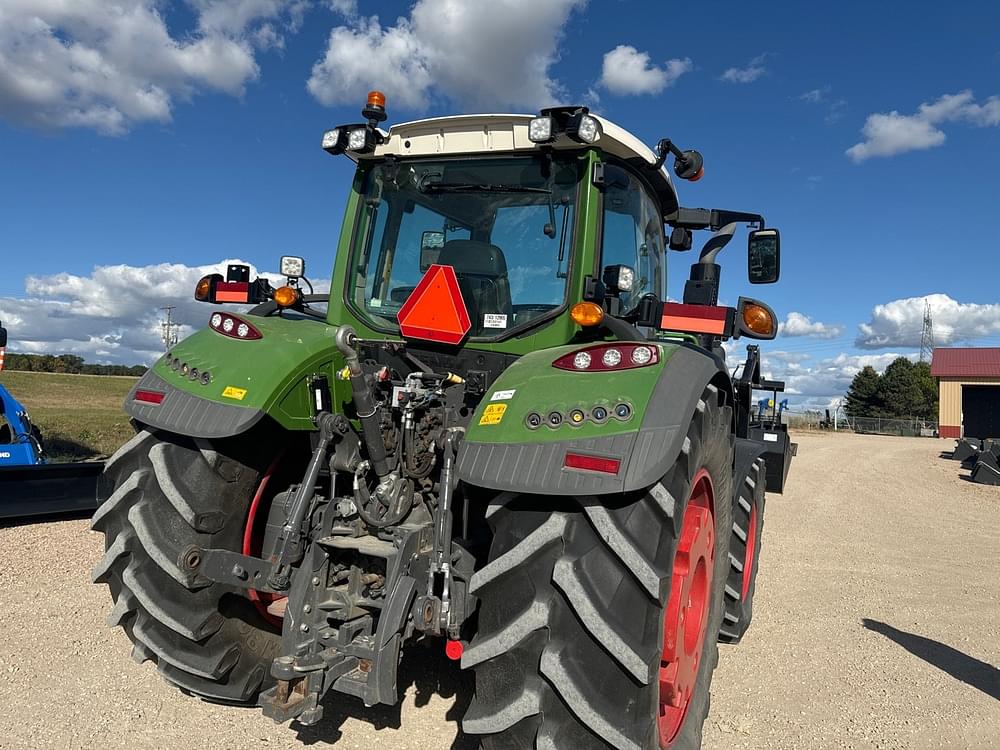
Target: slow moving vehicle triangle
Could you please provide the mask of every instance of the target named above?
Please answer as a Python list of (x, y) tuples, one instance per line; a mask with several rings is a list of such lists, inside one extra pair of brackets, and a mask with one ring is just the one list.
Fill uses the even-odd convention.
[(400, 310), (397, 317), (402, 335), (408, 338), (415, 338), (451, 344), (459, 344), (471, 327), (471, 322), (453, 266), (435, 264), (430, 266)]

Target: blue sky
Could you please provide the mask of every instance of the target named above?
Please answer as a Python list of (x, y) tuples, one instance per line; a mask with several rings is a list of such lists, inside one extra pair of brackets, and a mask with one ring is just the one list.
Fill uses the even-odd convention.
[[(79, 0), (71, 13), (54, 0), (0, 0), (0, 315), (11, 329), (12, 349), (79, 352), (95, 361), (144, 361), (156, 350), (156, 306), (187, 296), (202, 267), (237, 257), (271, 271), (282, 253), (304, 254), (314, 277), (330, 270), (350, 173), (348, 160), (328, 158), (317, 146), (323, 128), (355, 119), (365, 90), (377, 85), (388, 95), (389, 122), (464, 111), (532, 111), (553, 101), (585, 102), (651, 144), (666, 136), (705, 155), (706, 179), (679, 187), (684, 205), (760, 211), (783, 232), (783, 278), (777, 286), (752, 288), (743, 281), (745, 256), (731, 248), (723, 295), (751, 294), (766, 299), (789, 325), (769, 348), (772, 374), (787, 377), (802, 402), (818, 405), (838, 397), (859, 366), (914, 352), (926, 295), (930, 296), (939, 343), (1000, 344), (1000, 311), (995, 273), (981, 268), (993, 254), (1000, 159), (1000, 6), (988, 3), (933, 3), (669, 2), (550, 0), (375, 2), (371, 0), (194, 0), (183, 2)], [(670, 254), (671, 293), (679, 297), (692, 255)], [(186, 325), (200, 326), (205, 311), (185, 302), (178, 311)]]

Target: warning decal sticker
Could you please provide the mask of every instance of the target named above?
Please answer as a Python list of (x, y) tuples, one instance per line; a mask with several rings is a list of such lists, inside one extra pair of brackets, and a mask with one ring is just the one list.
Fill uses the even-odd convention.
[(501, 423), (504, 414), (507, 409), (507, 404), (489, 404), (486, 408), (479, 422), (479, 425), (496, 425)]

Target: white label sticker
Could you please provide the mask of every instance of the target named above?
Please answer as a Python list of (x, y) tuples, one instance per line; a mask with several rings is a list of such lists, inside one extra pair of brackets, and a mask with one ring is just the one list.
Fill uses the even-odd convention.
[(774, 442), (778, 442), (778, 435), (774, 433), (765, 433), (763, 437), (763, 441)]
[(512, 389), (510, 390), (500, 390), (493, 393), (490, 400), (492, 401), (509, 400), (513, 397), (517, 390)]
[(507, 314), (484, 314), (483, 328), (507, 328)]

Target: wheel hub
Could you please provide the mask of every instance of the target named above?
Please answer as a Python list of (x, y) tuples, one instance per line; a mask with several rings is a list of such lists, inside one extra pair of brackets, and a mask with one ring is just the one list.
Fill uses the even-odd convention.
[(670, 595), (664, 615), (663, 646), (659, 676), (659, 710), (658, 723), (661, 748), (670, 748), (683, 723), (696, 685), (706, 637), (711, 596), (715, 549), (714, 495), (710, 475), (703, 468), (696, 476), (684, 515), (674, 561)]

